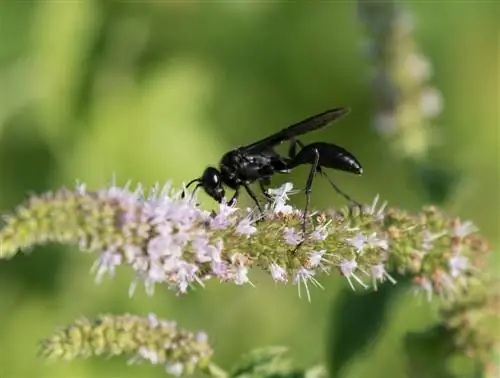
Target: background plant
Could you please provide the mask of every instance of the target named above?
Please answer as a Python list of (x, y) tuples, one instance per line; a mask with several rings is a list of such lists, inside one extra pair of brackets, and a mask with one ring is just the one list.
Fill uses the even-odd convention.
[[(361, 54), (359, 41), (367, 35), (356, 16), (353, 4), (324, 3), (313, 5), (270, 3), (228, 5), (182, 4), (173, 2), (138, 4), (94, 2), (1, 3), (0, 91), (0, 205), (5, 211), (24, 201), (27, 192), (41, 192), (62, 186), (73, 186), (75, 176), (88, 182), (90, 187), (101, 187), (113, 171), (118, 177), (150, 184), (167, 175), (178, 183), (199, 173), (206, 163), (214, 163), (225, 150), (327, 107), (347, 104), (354, 109), (348, 120), (322, 132), (321, 138), (338, 141), (359, 155), (367, 170), (363, 178), (335, 175), (345, 189), (366, 203), (378, 192), (393, 205), (413, 210), (430, 197), (418, 178), (409, 173), (407, 162), (386, 153), (387, 145), (370, 126), (374, 110), (369, 75), (372, 63)], [(158, 290), (153, 300), (139, 293), (130, 301), (124, 288), (131, 279), (125, 272), (96, 288), (88, 279), (89, 257), (58, 247), (44, 247), (27, 257), (20, 257), (0, 265), (2, 326), (0, 373), (13, 378), (44, 374), (51, 377), (74, 375), (100, 377), (137, 375), (138, 369), (146, 369), (148, 376), (163, 373), (146, 367), (125, 368), (121, 361), (90, 360), (82, 363), (46, 365), (35, 357), (37, 342), (59, 324), (63, 325), (83, 314), (155, 312), (182, 321), (182, 326), (194, 330), (201, 328), (217, 338), (217, 360), (226, 367), (242, 353), (258, 345), (288, 345), (294, 361), (307, 367), (323, 354), (326, 330), (333, 341), (328, 354), (337, 367), (343, 363), (342, 376), (387, 376), (388, 370), (403, 373), (407, 364), (400, 343), (405, 334), (434, 324), (434, 311), (408, 296), (397, 295), (389, 303), (386, 317), (341, 304), (345, 295), (368, 306), (368, 298), (344, 292), (344, 280), (332, 277), (322, 282), (328, 290), (316, 292), (311, 305), (296, 299), (296, 291), (258, 278), (259, 290), (221, 285), (208, 285), (206, 290), (178, 298)], [(474, 221), (495, 247), (497, 243), (498, 213), (497, 129), (490, 126), (497, 117), (495, 79), (497, 73), (495, 4), (442, 3), (438, 4), (405, 3), (415, 17), (414, 37), (434, 65), (434, 83), (441, 90), (446, 106), (435, 123), (443, 142), (432, 153), (434, 166), (453, 167), (461, 172), (461, 179), (442, 207), (449, 212)], [(321, 208), (342, 203), (324, 182), (315, 186), (314, 207)], [(359, 321), (358, 326), (344, 326), (359, 312), (373, 316), (372, 322)], [(359, 324), (375, 324), (382, 318), (381, 332), (363, 331)], [(297, 184), (304, 180), (306, 172), (300, 170), (290, 177)], [(222, 335), (239, 335), (237, 344)], [(351, 354), (339, 353), (339, 344)], [(295, 205), (304, 203), (297, 195)], [(202, 197), (206, 207), (213, 204)], [(279, 309), (287, 308), (286, 317)]]

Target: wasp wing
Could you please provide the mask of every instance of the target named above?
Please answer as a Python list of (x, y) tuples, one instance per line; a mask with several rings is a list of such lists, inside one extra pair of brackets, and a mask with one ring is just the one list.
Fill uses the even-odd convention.
[(260, 151), (277, 145), (285, 141), (321, 128), (331, 122), (339, 119), (350, 112), (350, 108), (335, 108), (313, 116), (290, 126), (276, 133), (249, 145), (242, 147), (243, 149), (251, 151)]

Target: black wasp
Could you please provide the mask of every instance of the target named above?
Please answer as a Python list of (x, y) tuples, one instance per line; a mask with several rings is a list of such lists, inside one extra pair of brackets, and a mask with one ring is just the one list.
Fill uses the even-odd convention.
[[(276, 173), (286, 174), (296, 167), (303, 164), (310, 164), (311, 166), (305, 189), (306, 197), (306, 204), (304, 209), (303, 230), (305, 232), (306, 222), (306, 217), (309, 205), (311, 188), (316, 171), (326, 177), (335, 190), (349, 201), (359, 206), (359, 204), (338, 188), (332, 180), (323, 172), (323, 168), (330, 168), (361, 175), (363, 170), (361, 165), (354, 155), (341, 147), (330, 143), (318, 142), (305, 145), (299, 141), (296, 137), (321, 128), (349, 113), (349, 108), (335, 108), (313, 116), (290, 126), (278, 132), (252, 144), (236, 148), (226, 153), (222, 158), (218, 169), (211, 167), (207, 167), (201, 177), (195, 179), (188, 183), (187, 188), (196, 182), (195, 192), (201, 186), (206, 193), (221, 204), (225, 196), (223, 184), (236, 191), (228, 203), (230, 206), (234, 204), (239, 195), (240, 188), (243, 187), (256, 204), (262, 214), (262, 209), (257, 197), (250, 187), (251, 184), (257, 181), (264, 196), (271, 199), (265, 188), (270, 185), (271, 177)], [(279, 155), (273, 148), (285, 141), (290, 141), (288, 156)], [(297, 154), (297, 145), (300, 149)]]

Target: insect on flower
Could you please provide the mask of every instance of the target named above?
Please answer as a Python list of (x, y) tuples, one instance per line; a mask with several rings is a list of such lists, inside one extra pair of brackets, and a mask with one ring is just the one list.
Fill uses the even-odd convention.
[[(306, 203), (304, 208), (302, 229), (305, 233), (308, 206), (309, 207), (311, 189), (316, 172), (327, 178), (333, 188), (350, 202), (357, 206), (361, 206), (340, 189), (324, 172), (322, 168), (330, 168), (361, 175), (363, 170), (361, 165), (354, 155), (343, 148), (334, 144), (323, 142), (317, 142), (305, 145), (296, 138), (301, 135), (317, 130), (336, 120), (348, 114), (350, 110), (346, 108), (335, 108), (313, 116), (290, 126), (278, 132), (251, 144), (235, 148), (223, 155), (218, 168), (212, 167), (207, 167), (201, 177), (194, 179), (187, 184), (186, 188), (197, 182), (194, 192), (201, 186), (206, 193), (220, 203), (225, 199), (225, 185), (234, 190), (234, 194), (227, 204), (231, 206), (235, 203), (239, 195), (240, 188), (243, 187), (263, 214), (262, 208), (256, 195), (250, 187), (251, 183), (258, 182), (262, 193), (268, 199), (272, 198), (265, 188), (270, 185), (271, 177), (276, 173), (286, 174), (299, 165), (310, 164), (311, 168), (307, 180), (305, 189), (306, 197)], [(286, 141), (290, 142), (288, 156), (283, 156), (277, 153), (273, 148)], [(300, 149), (297, 153), (297, 145)]]

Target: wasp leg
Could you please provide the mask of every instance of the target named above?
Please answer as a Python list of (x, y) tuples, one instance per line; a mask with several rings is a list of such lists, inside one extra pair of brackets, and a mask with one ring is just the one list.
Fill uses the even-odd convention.
[(267, 188), (266, 188), (270, 183), (270, 178), (268, 177), (264, 178), (259, 180), (259, 186), (262, 193), (268, 200), (273, 200), (273, 197), (267, 192)]
[(311, 169), (309, 173), (305, 189), (306, 199), (306, 203), (304, 208), (303, 217), (303, 223), (302, 228), (304, 235), (306, 230), (307, 214), (309, 207), (311, 190), (314, 177), (319, 167), (319, 151), (316, 149), (313, 150), (314, 156), (314, 160), (312, 164)]
[(234, 194), (231, 198), (228, 203), (228, 206), (232, 206), (235, 203), (238, 198), (239, 194), (239, 189), (236, 189), (235, 193)]
[(249, 184), (244, 184), (243, 186), (249, 195), (255, 203), (257, 206), (262, 216), (264, 215), (264, 213), (260, 204), (255, 194), (248, 185)]
[(362, 205), (344, 192), (334, 183), (326, 173), (322, 171), (321, 167), (319, 167), (317, 171), (325, 177), (326, 177), (329, 182), (332, 186), (336, 192), (343, 196), (346, 199), (352, 204), (354, 204), (356, 208), (357, 207), (361, 208), (363, 206)]

